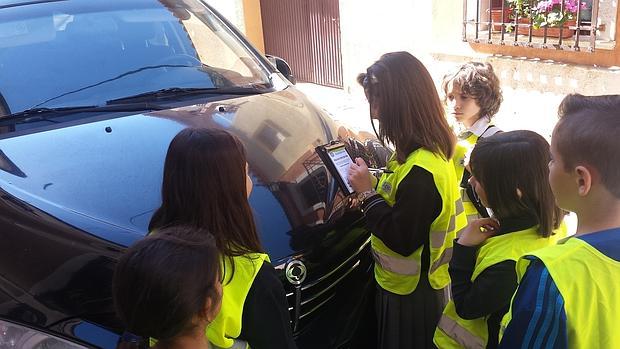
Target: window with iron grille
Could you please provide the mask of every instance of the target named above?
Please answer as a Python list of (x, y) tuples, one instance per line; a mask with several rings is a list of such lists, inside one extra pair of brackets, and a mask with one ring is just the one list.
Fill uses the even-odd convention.
[(475, 43), (531, 47), (546, 49), (554, 49), (593, 52), (597, 49), (615, 49), (615, 32), (617, 12), (617, 2), (606, 0), (463, 0), (463, 7), (464, 18), (463, 23), (463, 40)]

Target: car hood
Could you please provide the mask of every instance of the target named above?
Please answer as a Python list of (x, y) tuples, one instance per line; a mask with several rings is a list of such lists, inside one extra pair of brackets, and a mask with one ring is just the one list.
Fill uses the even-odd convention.
[(295, 89), (291, 87), (281, 91), (258, 95), (214, 101), (161, 111), (113, 118), (99, 116), (84, 120), (77, 124), (60, 126), (21, 134), (5, 134), (0, 140), (0, 188), (9, 194), (63, 222), (105, 240), (125, 246), (145, 235), (151, 215), (160, 204), (160, 191), (165, 153), (172, 138), (184, 127), (205, 127), (225, 129), (239, 137), (245, 145), (251, 173), (255, 186), (250, 199), (263, 243), (272, 257), (276, 259), (291, 255), (297, 249), (289, 239), (282, 239), (293, 232), (322, 224), (327, 220), (326, 207), (334, 204), (330, 200), (343, 200), (342, 195), (328, 195), (328, 176), (313, 148), (336, 137), (338, 128)]

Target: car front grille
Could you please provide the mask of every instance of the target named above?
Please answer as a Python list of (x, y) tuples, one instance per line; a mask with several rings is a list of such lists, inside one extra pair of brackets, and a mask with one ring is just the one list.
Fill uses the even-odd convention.
[(358, 249), (342, 262), (331, 269), (297, 286), (288, 285), (286, 295), (289, 306), (289, 310), (294, 332), (296, 332), (303, 328), (306, 323), (312, 319), (313, 315), (323, 308), (327, 306), (330, 302), (338, 293), (339, 286), (346, 283), (349, 276), (368, 263), (370, 243), (369, 237)]

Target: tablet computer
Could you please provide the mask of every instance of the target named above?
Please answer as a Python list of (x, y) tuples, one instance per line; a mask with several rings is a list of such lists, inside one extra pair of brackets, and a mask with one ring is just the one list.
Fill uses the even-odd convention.
[(316, 151), (319, 156), (337, 182), (343, 192), (348, 195), (354, 193), (353, 189), (350, 185), (347, 178), (348, 176), (349, 169), (353, 161), (351, 157), (347, 151), (344, 143), (340, 141), (333, 141), (328, 144), (316, 147)]

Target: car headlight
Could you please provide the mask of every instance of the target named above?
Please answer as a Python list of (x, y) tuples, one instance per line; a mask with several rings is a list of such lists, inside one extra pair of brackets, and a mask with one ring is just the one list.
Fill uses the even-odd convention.
[(37, 330), (6, 321), (0, 320), (0, 349), (8, 349), (12, 348), (27, 349), (87, 349), (85, 347)]

